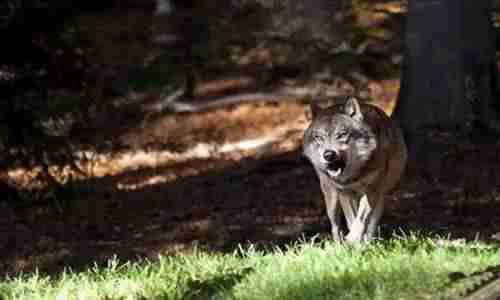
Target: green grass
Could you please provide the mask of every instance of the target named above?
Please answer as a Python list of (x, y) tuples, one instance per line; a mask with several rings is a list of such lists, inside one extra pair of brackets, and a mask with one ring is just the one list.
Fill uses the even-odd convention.
[(496, 247), (477, 242), (469, 243), (413, 235), (402, 238), (396, 238), (383, 242), (374, 242), (361, 248), (350, 248), (330, 242), (301, 241), (289, 246), (285, 250), (275, 249), (262, 252), (253, 248), (241, 249), (231, 254), (211, 254), (200, 251), (188, 255), (162, 256), (155, 262), (121, 263), (116, 259), (111, 259), (106, 267), (95, 267), (83, 272), (66, 271), (59, 275), (50, 277), (37, 274), (26, 274), (13, 278), (7, 278), (0, 282), (0, 296), (1, 300), (14, 299), (95, 299), (112, 300), (142, 299), (353, 299), (436, 299), (436, 294), (449, 284), (448, 274), (452, 272), (470, 273), (500, 263), (500, 253)]

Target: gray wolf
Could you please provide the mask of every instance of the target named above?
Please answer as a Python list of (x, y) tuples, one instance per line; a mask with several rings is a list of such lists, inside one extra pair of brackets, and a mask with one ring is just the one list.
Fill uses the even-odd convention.
[[(303, 144), (303, 152), (312, 164), (317, 174), (326, 205), (327, 214), (331, 224), (332, 235), (335, 240), (344, 240), (349, 243), (356, 243), (372, 239), (384, 209), (384, 195), (398, 183), (405, 169), (407, 158), (407, 149), (401, 130), (383, 111), (375, 106), (359, 101), (353, 97), (347, 97), (341, 101), (337, 101), (332, 105), (322, 106), (316, 101), (312, 101), (311, 107), (313, 119), (310, 125), (304, 133)], [(345, 237), (341, 225), (342, 211), (345, 218), (349, 233)]]

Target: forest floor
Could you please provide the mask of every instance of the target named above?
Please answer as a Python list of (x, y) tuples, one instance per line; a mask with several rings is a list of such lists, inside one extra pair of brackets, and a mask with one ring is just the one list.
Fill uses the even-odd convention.
[[(4, 205), (0, 211), (0, 272), (14, 273), (38, 269), (43, 272), (52, 272), (68, 267), (76, 269), (103, 262), (115, 255), (122, 260), (145, 258), (155, 259), (159, 255), (201, 248), (211, 251), (232, 251), (240, 244), (252, 243), (259, 246), (280, 245), (301, 237), (315, 235), (328, 236), (329, 224), (324, 209), (318, 181), (310, 164), (300, 156), (300, 145), (303, 131), (309, 122), (306, 104), (299, 101), (261, 104), (246, 104), (196, 113), (171, 113), (143, 114), (143, 104), (159, 98), (158, 88), (147, 88), (140, 91), (130, 90), (125, 97), (108, 97), (110, 102), (123, 104), (101, 111), (93, 126), (75, 138), (90, 143), (119, 145), (101, 156), (97, 155), (89, 166), (89, 176), (75, 183), (73, 189), (75, 199), (64, 201), (61, 207), (43, 206), (20, 209)], [(382, 221), (381, 234), (386, 237), (397, 231), (417, 230), (459, 238), (494, 241), (500, 239), (500, 176), (500, 144), (496, 141), (458, 141), (437, 130), (428, 133), (435, 142), (426, 149), (427, 156), (418, 162), (413, 161), (399, 187), (387, 197), (388, 205)], [(145, 57), (154, 57), (162, 49), (150, 42), (156, 28), (148, 12), (115, 11), (111, 13), (82, 17), (79, 21), (96, 51), (92, 55), (93, 62), (117, 82), (127, 81), (132, 66), (144, 64)], [(374, 103), (390, 113), (399, 85), (399, 76), (374, 79), (386, 96)], [(388, 2), (386, 10), (394, 11), (390, 39), (382, 42), (394, 45), (395, 53), (387, 53), (386, 61), (397, 56), (400, 49), (402, 16), (394, 2)], [(363, 21), (376, 27), (377, 16)]]

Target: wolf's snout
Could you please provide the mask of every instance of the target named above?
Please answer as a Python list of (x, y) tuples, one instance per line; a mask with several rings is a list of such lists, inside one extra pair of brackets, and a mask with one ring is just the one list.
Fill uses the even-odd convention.
[(342, 174), (344, 170), (346, 167), (346, 163), (345, 159), (341, 156), (341, 154), (336, 151), (332, 150), (326, 150), (323, 154), (323, 159), (324, 159), (326, 163), (325, 167), (328, 174), (332, 177), (336, 177)]
[(339, 157), (336, 151), (331, 150), (327, 150), (323, 153), (323, 157), (326, 162), (331, 163), (336, 161)]

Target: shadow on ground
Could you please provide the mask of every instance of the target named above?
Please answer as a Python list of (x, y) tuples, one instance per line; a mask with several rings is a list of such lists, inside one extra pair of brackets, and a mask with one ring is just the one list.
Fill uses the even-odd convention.
[[(3, 269), (11, 271), (30, 270), (36, 267), (43, 271), (51, 271), (66, 267), (90, 266), (94, 261), (103, 262), (115, 254), (122, 259), (132, 259), (142, 257), (155, 257), (160, 253), (171, 253), (187, 250), (194, 246), (219, 251), (232, 251), (239, 243), (279, 244), (301, 236), (305, 232), (324, 232), (328, 230), (322, 210), (319, 189), (313, 172), (297, 153), (290, 153), (263, 160), (248, 159), (226, 169), (179, 179), (170, 183), (149, 186), (133, 190), (120, 188), (126, 182), (145, 180), (152, 174), (147, 171), (133, 171), (119, 176), (103, 178), (85, 182), (75, 187), (79, 199), (61, 215), (52, 210), (35, 211), (31, 209), (12, 211), (10, 216), (1, 222), (2, 239), (1, 248)], [(187, 168), (208, 162), (198, 161), (174, 168)], [(155, 169), (155, 177), (162, 173), (162, 169)]]

